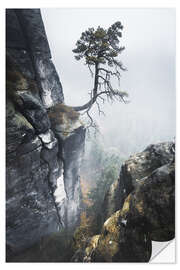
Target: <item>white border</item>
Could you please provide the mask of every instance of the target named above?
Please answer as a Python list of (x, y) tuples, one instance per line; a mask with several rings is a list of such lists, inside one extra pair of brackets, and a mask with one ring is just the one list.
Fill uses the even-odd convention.
[[(7, 8), (74, 8), (176, 8), (176, 18), (178, 31), (176, 31), (177, 37), (177, 71), (176, 69), (177, 89), (178, 89), (179, 82), (178, 78), (179, 72), (179, 49), (180, 47), (178, 29), (180, 17), (180, 5), (178, 0), (138, 0), (140, 1), (132, 0), (112, 0), (108, 1), (86, 0), (76, 0), (72, 1), (64, 0), (35, 0), (27, 1), (21, 0), (12, 1), (8, 0), (4, 1), (1, 0), (0, 7), (0, 39), (2, 44), (5, 44), (5, 22), (4, 9)], [(27, 269), (44, 267), (42, 269), (49, 269), (49, 267), (58, 268), (75, 268), (79, 269), (87, 267), (98, 267), (98, 269), (121, 268), (119, 267), (127, 268), (138, 267), (138, 269), (143, 268), (146, 266), (156, 268), (169, 268), (170, 264), (133, 264), (115, 263), (111, 264), (107, 263), (90, 264), (86, 264), (50, 263), (52, 264), (44, 263), (38, 264), (24, 263), (8, 264), (4, 262), (5, 254), (4, 250), (5, 236), (5, 194), (5, 163), (4, 159), (5, 153), (5, 104), (5, 97), (4, 93), (5, 77), (4, 67), (5, 59), (5, 46), (2, 45), (0, 51), (0, 81), (2, 86), (0, 93), (1, 110), (0, 117), (1, 124), (0, 139), (1, 158), (0, 177), (1, 181), (0, 192), (0, 215), (1, 219), (0, 224), (0, 233), (1, 237), (0, 246), (0, 267), (4, 269), (11, 267), (19, 269), (22, 267)], [(178, 167), (179, 155), (179, 129), (178, 118), (180, 109), (179, 104), (179, 95), (177, 90), (177, 146), (178, 152), (176, 162)], [(176, 207), (178, 206), (179, 191), (177, 193), (178, 187), (179, 170), (177, 167), (176, 184)], [(176, 208), (176, 229), (178, 226), (179, 217), (178, 212)], [(177, 264), (171, 264), (171, 267), (178, 267), (179, 261), (178, 257), (176, 257)], [(179, 238), (179, 234), (177, 229), (176, 237), (178, 243)], [(178, 244), (176, 242), (176, 256), (177, 254)]]
[(75, 0), (77, 1), (64, 0), (58, 1), (60, 0), (37, 0), (25, 1), (21, 0), (13, 1), (8, 0), (6, 1), (1, 1), (4, 3), (1, 3), (2, 7), (11, 8), (44, 8), (49, 7), (56, 8), (60, 7), (61, 8), (94, 8), (117, 8), (115, 7), (124, 8), (169, 8), (176, 7), (178, 2), (177, 0), (120, 0), (122, 1), (116, 0), (106, 1), (102, 0), (96, 1), (98, 0)]

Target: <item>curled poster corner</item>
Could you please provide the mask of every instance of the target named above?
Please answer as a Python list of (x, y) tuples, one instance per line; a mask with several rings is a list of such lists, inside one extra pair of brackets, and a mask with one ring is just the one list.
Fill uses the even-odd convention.
[(150, 263), (174, 263), (176, 262), (175, 253), (175, 240), (170, 240), (172, 241), (164, 242), (157, 242), (153, 241), (152, 244), (152, 255), (150, 261)]

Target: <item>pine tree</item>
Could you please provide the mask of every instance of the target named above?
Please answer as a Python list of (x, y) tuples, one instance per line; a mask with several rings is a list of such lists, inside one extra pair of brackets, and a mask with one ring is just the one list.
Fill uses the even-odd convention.
[[(94, 84), (93, 88), (90, 92), (90, 100), (85, 104), (81, 106), (73, 107), (74, 110), (79, 111), (86, 111), (90, 118), (89, 111), (95, 102), (98, 107), (99, 113), (103, 113), (100, 108), (99, 100), (104, 102), (106, 98), (109, 101), (119, 100), (120, 101), (127, 102), (124, 98), (128, 96), (127, 93), (119, 90), (120, 84), (120, 71), (124, 71), (126, 70), (121, 61), (118, 60), (119, 54), (126, 48), (119, 45), (122, 36), (122, 32), (123, 28), (122, 23), (118, 21), (110, 26), (107, 30), (99, 26), (96, 30), (94, 28), (90, 28), (81, 34), (80, 39), (76, 43), (76, 47), (73, 51), (76, 61), (83, 60), (88, 67), (91, 74), (94, 80)], [(118, 83), (118, 88), (112, 87), (112, 78), (117, 79)]]

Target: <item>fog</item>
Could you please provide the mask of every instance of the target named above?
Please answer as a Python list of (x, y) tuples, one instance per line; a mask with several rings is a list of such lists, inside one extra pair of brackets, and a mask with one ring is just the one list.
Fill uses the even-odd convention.
[[(103, 110), (107, 116), (99, 116), (96, 108), (94, 105), (92, 115), (99, 125), (101, 134), (98, 140), (102, 142), (106, 151), (110, 151), (114, 150), (119, 153), (121, 158), (126, 159), (130, 155), (145, 148), (148, 144), (166, 141), (174, 139), (176, 131), (176, 96), (175, 73), (175, 9), (42, 9), (42, 14), (52, 54), (53, 60), (62, 82), (66, 105), (82, 105), (89, 100), (88, 92), (92, 87), (92, 80), (87, 67), (81, 62), (75, 60), (72, 51), (75, 47), (75, 43), (80, 37), (81, 33), (91, 26), (95, 28), (99, 25), (103, 27), (108, 27), (116, 21), (121, 21), (124, 27), (121, 41), (121, 45), (126, 48), (120, 56), (120, 59), (128, 70), (122, 73), (120, 90), (128, 92), (129, 94), (130, 104), (117, 103), (103, 105)], [(167, 243), (153, 242), (152, 260), (159, 252)], [(90, 165), (90, 156), (87, 155), (88, 169)], [(88, 171), (93, 172), (93, 168)]]
[(128, 71), (121, 73), (121, 90), (129, 93), (130, 103), (126, 104), (117, 102), (112, 104), (106, 103), (103, 107), (106, 116), (99, 116), (97, 110), (94, 106), (93, 115), (94, 119), (98, 122), (102, 136), (102, 140), (107, 148), (117, 148), (120, 153), (125, 156), (144, 149), (148, 144), (171, 140), (175, 137), (175, 115), (176, 111), (175, 84), (175, 9), (41, 9), (42, 15), (52, 54), (53, 60), (62, 82), (66, 105), (82, 105), (89, 99), (88, 92), (92, 87), (92, 80), (87, 67), (80, 61), (75, 60), (72, 51), (82, 32), (88, 28), (97, 26), (108, 27), (113, 23), (120, 20), (124, 27), (120, 44), (126, 48), (119, 57)]

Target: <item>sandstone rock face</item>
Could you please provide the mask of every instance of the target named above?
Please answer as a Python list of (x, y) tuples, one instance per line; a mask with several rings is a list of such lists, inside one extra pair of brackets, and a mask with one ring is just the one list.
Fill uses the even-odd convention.
[(41, 16), (40, 9), (7, 9), (6, 19), (6, 45), (8, 49), (9, 53), (16, 61), (19, 67), (21, 72), (28, 77), (37, 81), (43, 105), (48, 108), (56, 104), (64, 101), (64, 98), (61, 84), (57, 73), (53, 63), (51, 60), (51, 55), (50, 50)]
[(166, 143), (161, 143), (149, 145), (144, 151), (131, 156), (128, 160), (123, 163), (120, 173), (119, 178), (112, 186), (108, 192), (105, 197), (104, 206), (105, 211), (104, 214), (104, 220), (113, 214), (117, 210), (122, 208), (125, 198), (134, 190), (141, 179), (147, 176), (152, 173), (152, 171), (160, 167), (161, 166), (173, 161), (174, 157), (174, 147), (175, 147), (173, 142), (164, 142)]
[(7, 152), (6, 157), (6, 197), (7, 201), (6, 212), (6, 242), (8, 247), (7, 257), (22, 252), (37, 242), (43, 237), (57, 232), (65, 227), (72, 229), (78, 222), (80, 213), (81, 197), (81, 192), (79, 182), (79, 173), (85, 138), (85, 130), (82, 124), (79, 120), (79, 116), (73, 110), (68, 116), (68, 111), (57, 110), (59, 117), (62, 121), (60, 126), (61, 130), (56, 129), (53, 118), (49, 116), (47, 108), (52, 110), (56, 105), (65, 108), (69, 108), (61, 103), (64, 101), (61, 83), (51, 59), (51, 55), (43, 23), (41, 17), (40, 10), (36, 9), (7, 9), (6, 20), (7, 41), (6, 88), (7, 97), (6, 110), (6, 148)]
[[(58, 141), (60, 151), (59, 152), (59, 157), (63, 160), (64, 170), (64, 187), (67, 195), (64, 201), (58, 204), (59, 211), (63, 217), (64, 222), (68, 228), (75, 227), (78, 223), (80, 216), (81, 200), (80, 177), (80, 167), (84, 151), (85, 133), (85, 129), (82, 124), (79, 120), (79, 114), (63, 104), (59, 104), (51, 108), (48, 114), (51, 121), (53, 131)], [(64, 211), (65, 208), (68, 211)]]
[[(61, 218), (57, 211), (53, 193), (56, 188), (57, 180), (61, 173), (60, 164), (57, 159), (58, 147), (57, 139), (49, 128), (50, 122), (47, 114), (42, 104), (32, 93), (30, 87), (28, 93), (15, 91), (13, 96), (8, 94), (15, 89), (7, 88), (7, 102), (6, 125), (7, 139), (6, 143), (7, 147), (6, 164), (7, 169), (6, 176), (6, 204), (7, 202), (6, 211), (7, 222), (6, 233), (6, 239), (8, 245), (14, 253), (18, 252), (30, 246), (43, 236), (59, 230), (61, 226)], [(18, 102), (20, 97), (23, 103)]]
[(67, 200), (66, 201), (65, 206), (67, 210), (66, 215), (66, 223), (69, 228), (75, 227), (77, 226), (80, 219), (81, 205), (81, 199), (80, 176), (80, 166), (81, 164), (84, 151), (85, 134), (85, 130), (82, 126), (75, 130), (74, 129), (74, 133), (64, 140), (62, 144), (63, 146), (64, 173), (64, 183), (67, 196)]
[[(92, 238), (87, 245), (86, 248), (78, 250), (73, 257), (73, 261), (94, 262), (148, 262), (151, 256), (151, 241), (168, 241), (173, 239), (175, 235), (175, 174), (174, 151), (174, 143), (165, 143), (148, 147), (145, 151), (145, 153), (135, 155), (125, 162), (126, 166), (132, 170), (127, 170), (128, 172), (133, 170), (133, 174), (131, 180), (131, 185), (133, 185), (133, 189), (125, 199), (121, 208), (110, 216), (105, 222), (99, 235)], [(160, 161), (156, 154), (152, 155), (152, 149), (160, 149), (159, 153)], [(148, 176), (143, 177), (142, 168), (145, 163), (146, 169), (144, 172)], [(145, 156), (149, 158), (143, 164), (142, 160)], [(137, 161), (137, 156), (141, 162), (138, 165)], [(154, 169), (157, 165), (158, 163), (159, 165), (158, 169)], [(130, 183), (129, 178), (127, 178), (127, 183)], [(135, 165), (137, 165), (137, 172), (135, 169)], [(124, 178), (124, 183), (126, 183), (126, 178)], [(110, 191), (114, 191), (112, 186)], [(161, 164), (166, 163), (165, 166)], [(116, 187), (117, 183), (113, 186)], [(149, 154), (151, 154), (151, 160)], [(138, 176), (142, 178), (137, 178)]]
[(20, 155), (13, 163), (8, 165), (6, 177), (7, 177), (6, 214), (6, 244), (11, 247), (13, 253), (19, 252), (32, 245), (43, 236), (59, 230), (60, 226), (59, 218), (57, 214), (53, 198), (49, 188), (49, 181), (48, 177), (49, 173), (49, 169), (47, 164), (42, 162), (40, 156), (42, 145), (41, 145), (31, 152)]

